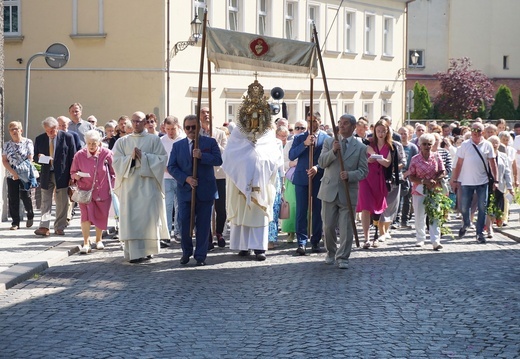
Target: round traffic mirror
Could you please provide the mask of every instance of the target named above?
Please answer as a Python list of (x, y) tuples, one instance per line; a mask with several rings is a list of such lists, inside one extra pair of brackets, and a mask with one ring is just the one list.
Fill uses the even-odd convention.
[(69, 52), (68, 48), (64, 45), (60, 43), (55, 43), (50, 46), (46, 51), (45, 55), (45, 59), (48, 65), (52, 68), (57, 69), (62, 67), (68, 63), (69, 57)]

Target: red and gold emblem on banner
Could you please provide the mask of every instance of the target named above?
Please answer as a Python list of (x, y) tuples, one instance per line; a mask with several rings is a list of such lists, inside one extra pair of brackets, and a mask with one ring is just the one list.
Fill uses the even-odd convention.
[(265, 55), (269, 50), (269, 46), (266, 41), (262, 38), (257, 38), (251, 42), (249, 46), (253, 54), (258, 57)]

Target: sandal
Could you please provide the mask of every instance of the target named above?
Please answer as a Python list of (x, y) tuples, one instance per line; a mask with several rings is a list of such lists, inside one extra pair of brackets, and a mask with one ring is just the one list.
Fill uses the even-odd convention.
[(377, 248), (379, 246), (377, 240), (374, 240), (372, 243), (372, 247), (375, 248)]
[(369, 241), (366, 241), (363, 246), (363, 249), (369, 249), (370, 247), (371, 246)]

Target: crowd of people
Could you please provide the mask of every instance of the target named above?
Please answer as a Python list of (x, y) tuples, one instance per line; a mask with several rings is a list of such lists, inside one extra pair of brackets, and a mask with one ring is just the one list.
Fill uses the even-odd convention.
[[(34, 220), (30, 189), (39, 183), (41, 190), (41, 219), (34, 233), (39, 236), (50, 236), (52, 201), (56, 202), (53, 229), (56, 235), (63, 235), (78, 206), (81, 214), (82, 254), (103, 249), (102, 234), (107, 230), (110, 214), (117, 211), (119, 238), (123, 244), (125, 261), (136, 263), (148, 260), (173, 241), (180, 242), (182, 250), (181, 265), (187, 265), (192, 256), (200, 267), (205, 265), (208, 252), (216, 246), (226, 247), (224, 233), (229, 225), (229, 247), (241, 256), (254, 255), (259, 262), (265, 260), (267, 251), (275, 248), (280, 231), (288, 233), (287, 242), (297, 241), (296, 256), (322, 252), (321, 240), (326, 251), (325, 262), (347, 269), (357, 222), (362, 228), (363, 248), (372, 250), (391, 238), (392, 229), (411, 228), (410, 221), (415, 220), (415, 245), (423, 246), (428, 234), (433, 250), (440, 251), (444, 224), (450, 217), (460, 219), (459, 239), (474, 229), (476, 241), (483, 243), (493, 236), (493, 227), (507, 225), (509, 205), (519, 184), (520, 158), (520, 122), (511, 131), (504, 120), (484, 123), (478, 118), (465, 127), (458, 122), (438, 124), (434, 121), (403, 126), (394, 131), (391, 117), (383, 116), (371, 126), (366, 118), (343, 114), (337, 122), (337, 133), (322, 123), (318, 111), (292, 124), (280, 117), (272, 124), (270, 118), (225, 123), (220, 127), (214, 126), (208, 107), (201, 108), (199, 115), (187, 115), (182, 122), (174, 116), (168, 116), (161, 123), (153, 113), (135, 112), (99, 127), (94, 115), (83, 121), (81, 104), (75, 103), (69, 107), (69, 116), (47, 117), (42, 123), (44, 132), (32, 140), (22, 137), (22, 123), (13, 120), (8, 126), (11, 139), (4, 144), (2, 160), (6, 170), (11, 231), (20, 228), (20, 200), (27, 214), (26, 227), (32, 227)], [(279, 219), (282, 201), (289, 202), (290, 212), (287, 218)], [(71, 187), (83, 196), (70, 197)], [(95, 232), (95, 242), (90, 241), (92, 225)], [(259, 88), (251, 87), (252, 97)], [(41, 165), (38, 172), (33, 163)]]

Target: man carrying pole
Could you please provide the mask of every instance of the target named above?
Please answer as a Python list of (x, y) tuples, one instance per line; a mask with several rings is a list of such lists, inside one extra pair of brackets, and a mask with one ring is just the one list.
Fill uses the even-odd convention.
[[(349, 219), (349, 211), (356, 207), (358, 192), (358, 182), (368, 176), (368, 165), (366, 151), (366, 146), (352, 137), (356, 124), (356, 117), (345, 113), (340, 118), (338, 125), (339, 133), (341, 140), (330, 138), (326, 139), (318, 163), (320, 167), (324, 168), (324, 174), (318, 196), (322, 201), (322, 210), (321, 215), (323, 220), (324, 234), (324, 241), (327, 254), (325, 261), (328, 265), (337, 262), (338, 267), (342, 269), (348, 268), (348, 259), (350, 255), (354, 236), (355, 226)], [(339, 249), (336, 244), (336, 230), (338, 226), (340, 234)], [(348, 188), (351, 203), (347, 203), (346, 188)], [(347, 182), (349, 186), (344, 186), (343, 180)], [(344, 166), (339, 165), (341, 160)]]
[[(324, 131), (319, 130), (319, 126), (321, 122), (321, 118), (319, 113), (315, 112), (307, 131), (299, 135), (295, 136), (292, 146), (289, 152), (289, 158), (292, 162), (298, 158), (298, 162), (294, 174), (293, 182), (295, 186), (296, 196), (296, 232), (298, 243), (296, 254), (301, 255), (306, 255), (305, 249), (309, 237), (307, 229), (308, 221), (308, 210), (312, 211), (312, 232), (311, 237), (312, 253), (320, 253), (319, 243), (322, 235), (322, 220), (320, 215), (321, 211), (321, 200), (317, 197), (320, 186), (320, 182), (323, 175), (323, 170), (318, 164), (318, 159), (321, 153), (324, 141), (329, 137)], [(312, 178), (312, 207), (309, 209), (309, 178)], [(313, 152), (311, 157), (309, 149), (313, 145)]]

